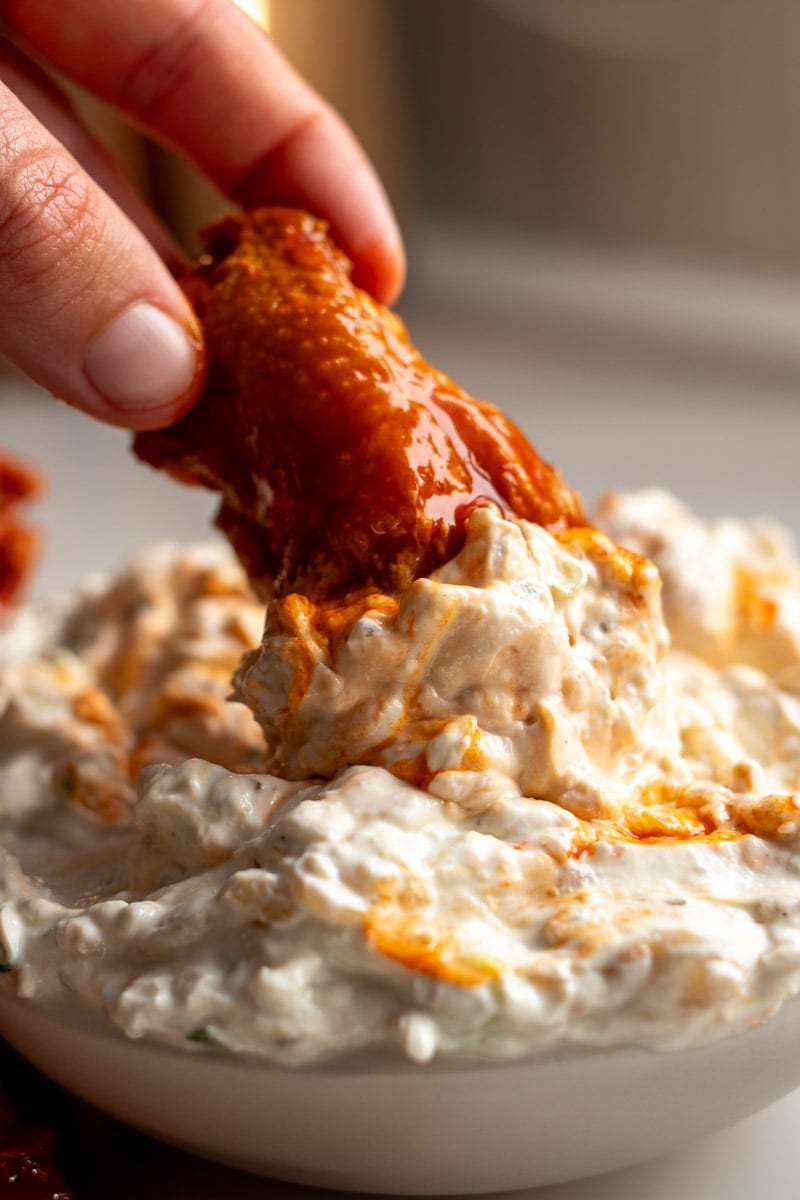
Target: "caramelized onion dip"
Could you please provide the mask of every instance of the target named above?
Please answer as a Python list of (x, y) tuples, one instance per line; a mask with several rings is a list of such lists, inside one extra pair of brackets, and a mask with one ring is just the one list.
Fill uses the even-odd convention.
[(93, 1009), (126, 1033), (202, 1052), (207, 1046), (292, 1064), (378, 1047), (413, 1059), (521, 1055), (546, 1048), (634, 1043), (661, 1049), (700, 1043), (759, 1024), (800, 988), (800, 572), (786, 534), (768, 522), (701, 521), (664, 492), (611, 495), (599, 504), (598, 529), (553, 532), (476, 508), (456, 557), (397, 597), (365, 593), (344, 607), (288, 595), (262, 608), (224, 546), (150, 547), (114, 579), (92, 581), (61, 603), (24, 607), (7, 623), (0, 641), (0, 966), (7, 988), (36, 1005)]

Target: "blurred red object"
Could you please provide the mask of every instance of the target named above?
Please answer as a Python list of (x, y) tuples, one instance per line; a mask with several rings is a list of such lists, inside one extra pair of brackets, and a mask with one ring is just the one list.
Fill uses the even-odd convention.
[(36, 1075), (0, 1043), (0, 1065), (3, 1083), (0, 1087), (0, 1200), (73, 1200), (73, 1192), (69, 1189), (55, 1164), (60, 1140), (55, 1130), (41, 1120), (40, 1116), (49, 1121), (53, 1114), (50, 1085), (43, 1081), (39, 1087)]
[(34, 469), (4, 451), (0, 451), (0, 619), (18, 596), (24, 583), (29, 576), (40, 545), (40, 533), (20, 516), (20, 508), (43, 493), (43, 479)]

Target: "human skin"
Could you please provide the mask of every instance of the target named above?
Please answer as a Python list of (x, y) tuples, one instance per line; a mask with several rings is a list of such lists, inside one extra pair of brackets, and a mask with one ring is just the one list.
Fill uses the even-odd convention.
[(235, 202), (247, 208), (268, 201), (300, 205), (327, 219), (337, 240), (355, 264), (356, 280), (377, 299), (389, 303), (403, 286), (404, 260), (401, 238), (380, 181), (349, 128), (280, 55), (270, 40), (229, 0), (125, 0), (124, 4), (99, 4), (94, 0), (0, 0), (0, 16), (11, 39), (0, 47), (0, 352), (57, 398), (104, 421), (134, 430), (161, 429), (190, 408), (202, 390), (206, 367), (202, 330), (172, 275), (180, 253), (99, 143), (81, 126), (69, 102), (30, 56), (61, 72), (122, 111), (154, 137), (189, 159)]

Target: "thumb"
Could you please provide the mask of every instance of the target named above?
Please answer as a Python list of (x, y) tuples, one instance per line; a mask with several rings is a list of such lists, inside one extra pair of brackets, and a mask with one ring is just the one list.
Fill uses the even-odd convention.
[(205, 365), (201, 331), (191, 308), (156, 252), (121, 210), (7, 88), (0, 84), (0, 352), (59, 399), (104, 421), (139, 431), (168, 425), (192, 404), (202, 386)]

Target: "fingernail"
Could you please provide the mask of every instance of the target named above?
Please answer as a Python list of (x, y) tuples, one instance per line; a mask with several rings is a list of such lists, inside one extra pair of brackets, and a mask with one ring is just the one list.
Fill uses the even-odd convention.
[(198, 370), (200, 342), (189, 330), (155, 306), (141, 301), (129, 307), (111, 321), (90, 343), (83, 365), (85, 376), (112, 408), (124, 413), (132, 413), (166, 406), (188, 392)]

